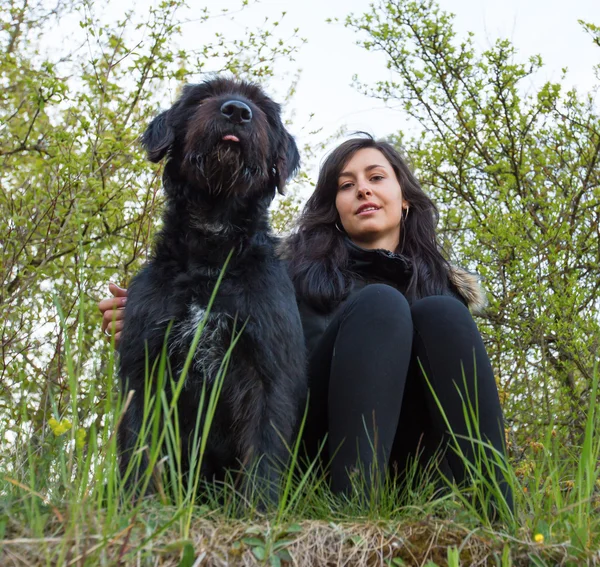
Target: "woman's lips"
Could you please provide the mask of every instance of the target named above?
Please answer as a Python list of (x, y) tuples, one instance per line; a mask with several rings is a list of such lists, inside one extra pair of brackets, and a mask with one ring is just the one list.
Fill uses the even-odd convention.
[(369, 208), (362, 211), (360, 211), (356, 214), (359, 216), (366, 216), (374, 213), (381, 209), (378, 208)]

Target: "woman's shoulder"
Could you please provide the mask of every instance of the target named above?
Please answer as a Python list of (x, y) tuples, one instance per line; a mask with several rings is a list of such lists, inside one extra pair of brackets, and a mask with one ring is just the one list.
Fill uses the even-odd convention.
[(458, 266), (450, 264), (448, 271), (448, 277), (451, 289), (460, 296), (471, 312), (475, 314), (482, 313), (488, 305), (488, 300), (479, 275)]

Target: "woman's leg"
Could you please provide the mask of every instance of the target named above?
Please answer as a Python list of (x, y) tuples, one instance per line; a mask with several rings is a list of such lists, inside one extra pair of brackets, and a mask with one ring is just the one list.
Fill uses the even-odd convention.
[(414, 491), (419, 489), (423, 482), (433, 481), (438, 489), (446, 491), (446, 484), (439, 476), (438, 471), (447, 478), (452, 479), (453, 475), (444, 456), (447, 439), (444, 439), (439, 423), (432, 427), (432, 421), (429, 389), (423, 378), (419, 363), (415, 351), (415, 344), (413, 340), (413, 354), (407, 375), (402, 407), (390, 458), (391, 472), (401, 484)]
[[(433, 296), (416, 301), (410, 308), (414, 327), (414, 353), (418, 358), (443, 410), (451, 430), (455, 434), (461, 451), (470, 462), (474, 462), (478, 447), (463, 437), (478, 437), (487, 442), (498, 451), (505, 455), (503, 416), (492, 368), (480, 334), (467, 308), (459, 301), (451, 297)], [(460, 484), (469, 478), (463, 461), (450, 447), (446, 452), (446, 458), (456, 482)], [(426, 386), (433, 426), (450, 442), (448, 430), (429, 388)], [(478, 431), (469, 431), (463, 407), (468, 401), (477, 413)], [(504, 493), (505, 499), (512, 510), (513, 504), (512, 493), (500, 470), (496, 468), (495, 473)], [(491, 462), (495, 462), (494, 456), (490, 456)]]
[(366, 482), (369, 487), (375, 447), (378, 471), (386, 471), (402, 404), (404, 385), (412, 348), (413, 330), (409, 306), (404, 296), (392, 287), (381, 284), (373, 284), (364, 288), (336, 315), (309, 360), (310, 406), (304, 438), (313, 449), (309, 454), (314, 454), (315, 443), (327, 432), (330, 469), (331, 486), (334, 492), (345, 491), (350, 488), (349, 472), (359, 464), (366, 474)]

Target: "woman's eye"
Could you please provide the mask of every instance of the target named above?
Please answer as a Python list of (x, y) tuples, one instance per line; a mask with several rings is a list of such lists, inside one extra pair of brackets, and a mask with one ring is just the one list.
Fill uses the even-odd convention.
[(352, 184), (350, 183), (346, 183), (342, 185), (338, 188), (341, 190), (346, 189), (350, 187), (351, 187)]
[(384, 176), (378, 175), (371, 177), (371, 181), (378, 181), (384, 178), (382, 177)]

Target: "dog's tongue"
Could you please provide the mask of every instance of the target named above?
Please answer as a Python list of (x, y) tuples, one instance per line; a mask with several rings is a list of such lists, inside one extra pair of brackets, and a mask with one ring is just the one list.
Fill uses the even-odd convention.
[(228, 140), (235, 142), (239, 142), (240, 141), (236, 136), (232, 135), (227, 135), (223, 137), (223, 141)]

